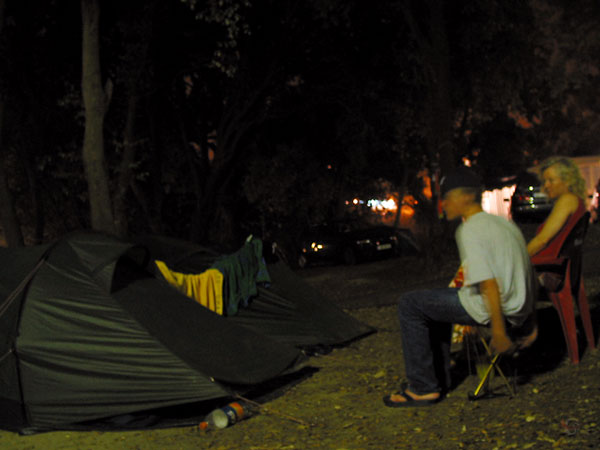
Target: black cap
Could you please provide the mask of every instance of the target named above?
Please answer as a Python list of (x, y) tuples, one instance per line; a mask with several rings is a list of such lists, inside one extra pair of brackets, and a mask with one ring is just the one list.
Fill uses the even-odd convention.
[(443, 198), (449, 191), (457, 188), (461, 188), (465, 187), (478, 189), (482, 189), (482, 180), (476, 172), (465, 166), (461, 166), (444, 176), (440, 182), (441, 194)]

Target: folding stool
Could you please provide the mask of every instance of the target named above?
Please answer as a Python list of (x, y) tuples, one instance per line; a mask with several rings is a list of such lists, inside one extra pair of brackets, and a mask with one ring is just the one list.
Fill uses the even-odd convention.
[(506, 325), (508, 334), (514, 342), (514, 346), (510, 351), (503, 354), (498, 353), (494, 355), (479, 327), (473, 327), (473, 331), (471, 335), (465, 335), (465, 340), (467, 348), (467, 355), (470, 355), (471, 350), (474, 350), (477, 358), (480, 357), (477, 347), (477, 341), (480, 342), (485, 351), (485, 356), (488, 360), (485, 370), (480, 376), (480, 381), (474, 391), (468, 394), (469, 400), (476, 400), (482, 398), (488, 398), (498, 396), (490, 386), (491, 377), (495, 373), (499, 375), (508, 391), (508, 396), (512, 397), (516, 395), (516, 389), (513, 376), (512, 384), (505, 375), (499, 365), (501, 359), (515, 358), (519, 356), (521, 350), (528, 348), (535, 340), (537, 336), (537, 326), (535, 316), (532, 316), (530, 320), (521, 329), (516, 329), (509, 324)]

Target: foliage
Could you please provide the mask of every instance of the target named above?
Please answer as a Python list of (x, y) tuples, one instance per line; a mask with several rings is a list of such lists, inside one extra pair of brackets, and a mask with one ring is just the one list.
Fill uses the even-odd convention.
[[(289, 227), (295, 228), (297, 232), (308, 224), (323, 222), (330, 215), (337, 199), (335, 195), (335, 177), (330, 169), (311, 158), (297, 146), (279, 149), (273, 157), (255, 159), (250, 165), (243, 184), (243, 191), (251, 206), (256, 208), (260, 221), (261, 230), (263, 235), (271, 235)], [(311, 199), (311, 201), (298, 202), (298, 199)]]
[(531, 96), (531, 102), (538, 119), (536, 126), (536, 146), (532, 151), (532, 157), (539, 159), (551, 154), (578, 155), (597, 154), (600, 143), (598, 131), (600, 127), (600, 67), (597, 56), (600, 51), (600, 9), (598, 3), (592, 0), (569, 2), (535, 0), (536, 26), (536, 58), (534, 62), (536, 69), (535, 89)]
[(225, 31), (225, 36), (216, 43), (216, 49), (210, 62), (209, 67), (215, 68), (221, 71), (229, 77), (233, 77), (237, 69), (237, 63), (240, 55), (237, 52), (239, 39), (245, 35), (250, 35), (250, 26), (245, 22), (244, 11), (252, 5), (249, 0), (210, 0), (202, 2), (202, 8), (198, 9), (198, 0), (182, 0), (183, 3), (188, 3), (190, 8), (196, 12), (196, 18), (209, 24), (214, 23), (223, 27)]
[[(417, 174), (425, 167), (434, 172), (442, 159), (451, 166), (467, 156), (488, 176), (506, 175), (549, 153), (597, 153), (600, 121), (598, 50), (600, 27), (597, 1), (583, 0), (572, 3), (555, 0), (414, 1), (400, 0), (367, 3), (356, 0), (269, 0), (261, 2), (230, 0), (115, 1), (102, 1), (101, 32), (102, 79), (115, 85), (105, 122), (105, 154), (115, 207), (126, 211), (129, 233), (162, 232), (212, 242), (225, 238), (234, 241), (251, 229), (266, 234), (295, 227), (336, 213), (347, 193), (359, 194), (381, 177), (400, 190), (417, 194), (421, 187)], [(1, 80), (6, 87), (2, 153), (22, 225), (41, 240), (74, 228), (89, 226), (88, 197), (80, 154), (83, 132), (80, 73), (81, 16), (73, 1), (8, 2), (3, 36)], [(434, 209), (422, 204), (424, 217)]]

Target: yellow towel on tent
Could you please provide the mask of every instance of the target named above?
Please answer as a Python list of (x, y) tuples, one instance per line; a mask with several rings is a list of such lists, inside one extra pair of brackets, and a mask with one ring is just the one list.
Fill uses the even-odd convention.
[(163, 261), (155, 260), (156, 265), (167, 282), (189, 297), (216, 313), (223, 315), (223, 296), (222, 292), (223, 284), (223, 275), (218, 269), (209, 269), (199, 274), (184, 274), (170, 270)]

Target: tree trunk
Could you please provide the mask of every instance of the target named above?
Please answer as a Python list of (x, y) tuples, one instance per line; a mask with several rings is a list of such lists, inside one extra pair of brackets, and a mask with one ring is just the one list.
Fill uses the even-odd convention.
[(452, 169), (455, 164), (455, 152), (453, 135), (454, 123), (454, 118), (450, 95), (450, 82), (449, 77), (450, 65), (448, 44), (443, 2), (433, 1), (429, 3), (431, 22), (430, 45), (426, 60), (430, 73), (429, 121), (429, 142), (432, 153), (436, 153), (440, 168), (444, 172)]
[(99, 0), (81, 0), (81, 6), (83, 31), (82, 42), (82, 89), (85, 112), (85, 128), (83, 148), (83, 160), (88, 186), (92, 229), (114, 234), (116, 230), (113, 218), (109, 186), (109, 178), (105, 163), (103, 132), (104, 117), (106, 110), (105, 93), (102, 86), (100, 66), (99, 33), (99, 23), (100, 9)]
[[(162, 220), (161, 216), (162, 206), (164, 202), (165, 194), (159, 181), (152, 182), (150, 190), (146, 191), (140, 187), (135, 179), (131, 179), (131, 188), (136, 200), (147, 218), (147, 223), (151, 231), (156, 234), (160, 234), (164, 233)], [(149, 156), (149, 180), (160, 180), (162, 176), (160, 152), (159, 149), (164, 147), (160, 142), (160, 137), (157, 130), (154, 108), (147, 105), (144, 109), (148, 120), (149, 138), (148, 144)]]
[(422, 111), (422, 120), (425, 130), (426, 149), (430, 159), (431, 170), (435, 172), (438, 166), (444, 172), (453, 168), (455, 161), (455, 152), (453, 138), (454, 119), (450, 95), (450, 67), (448, 43), (446, 25), (444, 14), (444, 3), (437, 0), (424, 0), (428, 13), (428, 20), (426, 24), (422, 24), (413, 14), (409, 1), (404, 2), (401, 6), (406, 22), (417, 45), (422, 62), (422, 70), (427, 92), (426, 101)]
[(125, 237), (128, 231), (127, 202), (127, 196), (132, 178), (132, 167), (135, 157), (135, 141), (134, 130), (138, 99), (134, 90), (130, 95), (128, 106), (126, 122), (124, 133), (122, 158), (119, 166), (116, 190), (114, 194), (114, 207), (115, 229), (118, 236)]
[[(23, 246), (24, 243), (22, 234), (14, 206), (12, 195), (9, 188), (5, 170), (2, 159), (0, 162), (0, 213), (1, 223), (7, 245), (10, 247)], [(3, 100), (0, 93), (0, 136), (2, 131), (2, 118)], [(2, 154), (2, 143), (0, 140), (0, 154)]]
[(121, 237), (126, 237), (129, 231), (129, 210), (128, 203), (131, 198), (131, 194), (136, 195), (134, 185), (135, 176), (133, 167), (136, 161), (136, 153), (141, 141), (137, 137), (137, 125), (139, 105), (144, 95), (147, 73), (153, 71), (149, 69), (148, 54), (149, 45), (152, 39), (152, 28), (156, 1), (147, 1), (141, 10), (137, 10), (136, 23), (131, 26), (124, 39), (125, 48), (123, 66), (125, 70), (124, 76), (118, 80), (125, 86), (128, 97), (127, 113), (123, 135), (123, 148), (122, 157), (117, 171), (116, 184), (113, 194), (113, 206), (116, 234)]
[(231, 182), (237, 174), (236, 170), (241, 151), (240, 142), (254, 125), (263, 120), (266, 113), (264, 100), (276, 74), (276, 66), (272, 64), (265, 71), (266, 75), (262, 77), (256, 86), (249, 87), (244, 83), (238, 83), (231, 95), (227, 100), (217, 128), (217, 145), (214, 159), (211, 163), (202, 191), (202, 197), (199, 208), (196, 212), (196, 217), (198, 225), (195, 229), (191, 230), (195, 241), (201, 242), (213, 235), (212, 241), (219, 239), (226, 234), (225, 230), (220, 229), (221, 225), (215, 225), (218, 211), (221, 207), (221, 216), (224, 216), (223, 210), (228, 209), (224, 204), (224, 200), (231, 195)]
[(36, 176), (36, 172), (34, 166), (34, 162), (29, 149), (28, 145), (20, 150), (22, 155), (24, 170), (27, 176), (30, 193), (30, 199), (35, 223), (34, 228), (32, 244), (37, 245), (43, 243), (44, 239), (45, 218), (44, 209), (44, 204), (41, 190)]
[(225, 243), (233, 234), (233, 230), (223, 228), (223, 222), (219, 224), (218, 217), (225, 217), (228, 213), (224, 202), (231, 190), (231, 183), (236, 173), (236, 157), (240, 153), (239, 142), (250, 126), (250, 122), (237, 119), (234, 123), (238, 126), (234, 129), (229, 123), (226, 127), (221, 127), (222, 133), (217, 135), (218, 142), (213, 162), (203, 189), (198, 218), (199, 225), (196, 230), (191, 230), (194, 238), (200, 243), (209, 239), (211, 243)]
[[(428, 12), (426, 25), (421, 23), (413, 16), (409, 1), (403, 3), (404, 17), (418, 46), (422, 61), (422, 67), (427, 93), (426, 99), (422, 112), (422, 121), (425, 127), (425, 135), (426, 149), (430, 160), (429, 167), (432, 176), (436, 177), (453, 169), (456, 162), (456, 152), (454, 140), (454, 116), (450, 94), (450, 64), (446, 21), (444, 14), (444, 3), (437, 0), (423, 0)], [(430, 205), (420, 205), (426, 206), (422, 220), (423, 227), (429, 230), (428, 237), (430, 245), (426, 246), (426, 261), (435, 261), (439, 254), (438, 250), (446, 239), (446, 226), (439, 218), (438, 208), (439, 198), (439, 192), (433, 187)]]
[(402, 217), (402, 208), (404, 203), (404, 199), (408, 190), (407, 186), (408, 182), (408, 166), (405, 164), (401, 164), (401, 167), (398, 168), (398, 171), (402, 173), (399, 189), (397, 203), (397, 209), (396, 214), (394, 220), (394, 227), (397, 228), (401, 227), (403, 224), (401, 223)]
[[(12, 195), (9, 189), (5, 168), (3, 163), (6, 158), (0, 158), (0, 220), (7, 245), (11, 247), (18, 246), (23, 246), (23, 237), (14, 206)], [(5, 152), (2, 139), (3, 133), (5, 101), (4, 92), (5, 87), (3, 80), (0, 79), (0, 156)], [(4, 16), (6, 1), (0, 0), (0, 40), (2, 36), (4, 21)]]

